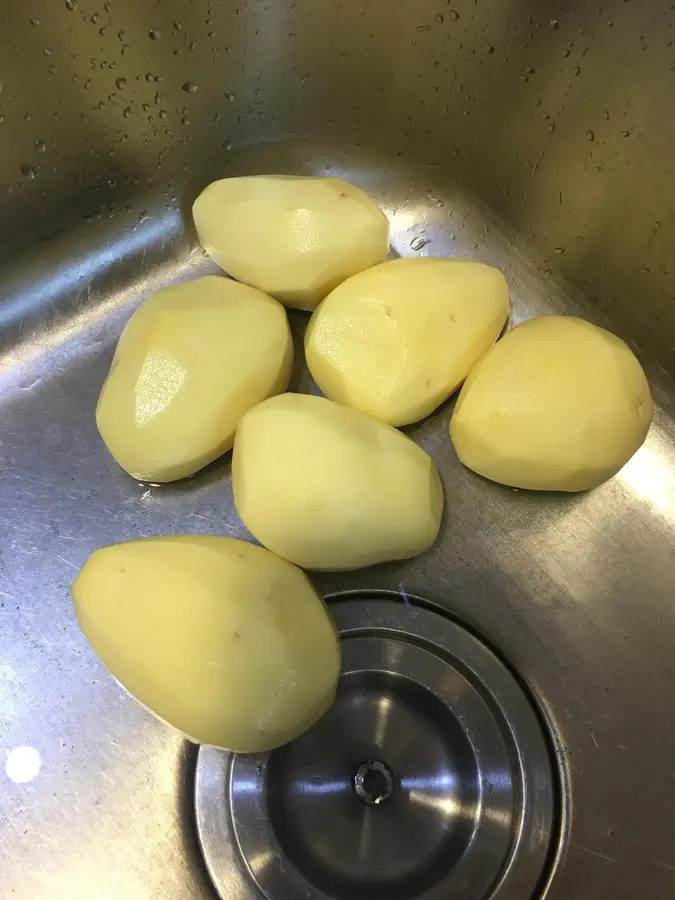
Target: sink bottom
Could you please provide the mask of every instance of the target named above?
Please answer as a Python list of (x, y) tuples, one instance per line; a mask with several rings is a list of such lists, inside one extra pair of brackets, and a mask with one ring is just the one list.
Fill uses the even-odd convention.
[(477, 636), (439, 610), (407, 595), (384, 592), (356, 592), (330, 597), (330, 607), (341, 635), (343, 660), (337, 700), (325, 717), (310, 731), (286, 747), (265, 755), (231, 755), (207, 747), (199, 750), (195, 788), (196, 822), (205, 862), (220, 896), (257, 897), (260, 891), (268, 900), (439, 900), (455, 896), (470, 900), (530, 898), (543, 882), (559, 843), (563, 797), (551, 742), (531, 701), (509, 668)]

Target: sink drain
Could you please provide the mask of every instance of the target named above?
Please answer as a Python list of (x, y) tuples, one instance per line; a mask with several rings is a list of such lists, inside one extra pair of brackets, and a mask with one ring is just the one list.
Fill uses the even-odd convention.
[(434, 607), (412, 599), (404, 604), (398, 595), (383, 592), (336, 595), (328, 601), (342, 638), (342, 670), (337, 699), (328, 714), (309, 732), (282, 749), (263, 755), (234, 755), (203, 746), (197, 758), (195, 795), (198, 836), (209, 873), (221, 898), (284, 900), (488, 900), (529, 900), (541, 885), (558, 835), (558, 779), (540, 722), (519, 682), (493, 652), (472, 633)]

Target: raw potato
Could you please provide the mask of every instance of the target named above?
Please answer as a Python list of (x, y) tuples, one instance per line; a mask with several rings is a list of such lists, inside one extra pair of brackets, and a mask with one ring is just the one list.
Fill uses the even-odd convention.
[(285, 310), (277, 301), (259, 291), (223, 277), (208, 276), (158, 291), (137, 310), (124, 329), (98, 403), (96, 421), (102, 437), (115, 460), (136, 479), (161, 483), (189, 476), (231, 448), (239, 419), (250, 407), (287, 388), (292, 366), (293, 346)]
[(641, 366), (626, 344), (608, 331), (577, 318), (545, 316), (522, 323), (489, 351), (471, 372), (461, 392), (450, 425), (451, 438), (462, 463), (489, 479), (518, 488), (546, 490), (579, 491), (596, 487), (619, 471), (646, 439), (652, 416), (652, 403), (648, 384)]
[(233, 488), (236, 507), (245, 525), (260, 542), (283, 557), (308, 569), (325, 570), (354, 569), (380, 562), (413, 557), (430, 547), (438, 534), (443, 508), (443, 491), (434, 461), (418, 446), (400, 432), (368, 416), (321, 397), (296, 394), (288, 394), (265, 401), (244, 416), (237, 433), (233, 456)]
[(157, 716), (184, 732), (190, 739), (234, 751), (259, 752), (278, 747), (307, 730), (327, 711), (335, 696), (340, 664), (339, 640), (325, 606), (304, 572), (262, 548), (227, 537), (187, 535), (141, 539), (95, 550), (72, 586), (74, 603), (79, 625), (99, 657), (126, 689)]
[(346, 278), (387, 258), (389, 244), (388, 220), (373, 201), (359, 188), (339, 178), (276, 176), (228, 177), (212, 183), (202, 191), (193, 206), (193, 215), (200, 242), (217, 264), (234, 278), (268, 292), (289, 307), (311, 310), (335, 287)]
[(389, 261), (350, 278), (334, 290), (313, 314), (307, 331), (305, 349), (309, 370), (325, 396), (396, 426), (413, 423), (430, 414), (456, 390), (478, 360), (497, 339), (507, 319), (509, 307), (508, 287), (502, 274), (495, 268), (469, 260), (418, 258)]

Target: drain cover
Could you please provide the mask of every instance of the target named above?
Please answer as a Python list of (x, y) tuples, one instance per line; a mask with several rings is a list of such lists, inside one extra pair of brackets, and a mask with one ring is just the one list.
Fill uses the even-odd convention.
[(266, 755), (235, 755), (202, 746), (198, 754), (195, 794), (197, 831), (207, 867), (221, 898), (284, 900), (486, 900), (528, 900), (542, 881), (556, 836), (557, 780), (540, 722), (520, 684), (494, 653), (473, 634), (435, 608), (414, 599), (384, 592), (336, 595), (328, 601), (342, 638), (342, 671), (337, 700), (327, 715), (309, 732), (285, 747)]

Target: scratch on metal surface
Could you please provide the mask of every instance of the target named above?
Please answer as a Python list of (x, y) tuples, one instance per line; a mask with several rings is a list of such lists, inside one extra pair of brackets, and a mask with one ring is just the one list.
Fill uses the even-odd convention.
[(612, 857), (586, 847), (573, 843), (569, 846), (573, 847), (596, 857), (612, 863), (616, 863), (618, 861)]
[(651, 862), (671, 872), (675, 872), (675, 866), (652, 857)]
[(80, 567), (75, 564), (69, 560), (57, 553), (56, 558), (60, 560), (67, 565), (77, 570), (79, 570)]
[(591, 732), (591, 738), (595, 746), (599, 749), (599, 745), (597, 740), (593, 732)]

